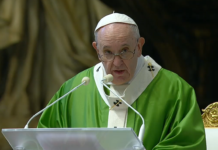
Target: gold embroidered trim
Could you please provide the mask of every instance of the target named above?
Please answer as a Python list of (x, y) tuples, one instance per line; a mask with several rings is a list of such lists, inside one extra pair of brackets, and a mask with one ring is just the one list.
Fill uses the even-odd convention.
[(203, 122), (205, 127), (218, 127), (218, 102), (215, 102), (209, 105), (204, 109), (202, 109), (203, 113), (202, 116)]

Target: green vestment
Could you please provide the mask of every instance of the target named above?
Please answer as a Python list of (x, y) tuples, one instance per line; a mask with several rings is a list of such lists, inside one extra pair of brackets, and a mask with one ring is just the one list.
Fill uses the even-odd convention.
[[(177, 75), (164, 69), (161, 69), (156, 76), (144, 91), (132, 105), (145, 119), (145, 133), (143, 143), (146, 149), (147, 150), (206, 150), (206, 146), (204, 129), (202, 119), (193, 88)], [(82, 78), (86, 76), (90, 78), (90, 83), (86, 86), (82, 86), (54, 105), (43, 113), (39, 121), (38, 126), (40, 128), (78, 128), (107, 127), (108, 121), (109, 106), (104, 101), (100, 95), (95, 83), (93, 75), (93, 67), (80, 73), (63, 84), (59, 91), (54, 96), (50, 102), (51, 103), (68, 92), (73, 88), (81, 83)], [(141, 118), (133, 111), (129, 108), (128, 110), (127, 127), (131, 127), (138, 135), (142, 122)]]

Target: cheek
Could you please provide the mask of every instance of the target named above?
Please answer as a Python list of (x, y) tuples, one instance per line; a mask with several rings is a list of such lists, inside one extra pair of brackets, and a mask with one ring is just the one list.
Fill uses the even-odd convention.
[(136, 66), (136, 64), (132, 64), (131, 67), (131, 76), (133, 76), (135, 72)]
[(134, 73), (134, 64), (130, 63), (125, 63), (127, 70), (127, 74), (128, 72), (129, 77), (132, 77)]
[(136, 67), (137, 63), (137, 59), (135, 59), (132, 61), (125, 65), (130, 67), (128, 67), (128, 71), (131, 77), (132, 75), (133, 77)]
[(107, 74), (110, 74), (112, 72), (110, 71), (111, 69), (112, 64), (111, 66), (112, 63), (110, 62), (103, 62), (104, 67)]

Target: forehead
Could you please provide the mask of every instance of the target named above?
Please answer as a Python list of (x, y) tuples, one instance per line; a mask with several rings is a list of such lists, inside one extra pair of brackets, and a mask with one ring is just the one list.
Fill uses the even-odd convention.
[(115, 24), (110, 24), (101, 28), (98, 32), (98, 43), (101, 48), (105, 47), (122, 46), (131, 46), (136, 40), (134, 33), (130, 25), (121, 23), (113, 23)]

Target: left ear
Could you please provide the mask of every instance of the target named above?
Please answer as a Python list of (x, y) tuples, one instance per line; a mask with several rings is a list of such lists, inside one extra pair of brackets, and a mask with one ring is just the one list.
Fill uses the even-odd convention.
[(138, 56), (137, 54), (138, 57), (141, 56), (142, 52), (142, 49), (145, 42), (145, 39), (142, 37), (141, 36), (138, 40)]

